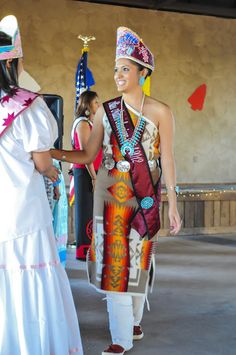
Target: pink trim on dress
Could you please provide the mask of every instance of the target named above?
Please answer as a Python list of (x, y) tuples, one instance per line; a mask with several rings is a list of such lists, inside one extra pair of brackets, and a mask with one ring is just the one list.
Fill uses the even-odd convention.
[[(43, 263), (28, 265), (20, 265), (17, 267), (21, 270), (40, 269), (45, 268), (49, 266), (55, 266), (61, 263), (59, 262), (61, 261), (55, 260), (48, 263)], [(0, 269), (10, 269), (13, 268), (8, 265), (10, 264), (2, 264), (1, 266), (0, 264)], [(15, 267), (14, 264), (13, 266)]]
[(5, 131), (20, 114), (30, 106), (39, 95), (37, 94), (24, 89), (15, 87), (16, 88), (12, 88), (13, 94), (13, 96), (6, 95), (1, 98), (0, 101), (2, 107), (1, 109), (2, 113), (0, 119), (0, 137)]

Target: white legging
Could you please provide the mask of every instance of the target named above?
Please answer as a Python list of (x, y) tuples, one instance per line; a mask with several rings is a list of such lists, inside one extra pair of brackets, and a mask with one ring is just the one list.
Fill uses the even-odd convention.
[(109, 316), (109, 326), (113, 345), (114, 344), (118, 344), (126, 350), (130, 350), (133, 346), (133, 325), (139, 325), (142, 319), (145, 300), (145, 296), (132, 296), (128, 295), (111, 293), (112, 294), (107, 294), (107, 309)]

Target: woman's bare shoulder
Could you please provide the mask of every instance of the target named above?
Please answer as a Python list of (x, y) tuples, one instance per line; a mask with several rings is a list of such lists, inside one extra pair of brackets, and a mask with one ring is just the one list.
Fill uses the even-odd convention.
[(79, 132), (90, 131), (89, 125), (89, 121), (86, 119), (82, 119), (77, 123), (76, 127), (76, 131)]
[(160, 112), (160, 113), (164, 113), (171, 112), (171, 110), (169, 106), (165, 103), (151, 97), (146, 97), (146, 102), (147, 106), (151, 108), (153, 110)]
[(151, 97), (146, 97), (146, 109), (148, 114), (152, 117), (156, 124), (159, 124), (161, 120), (165, 119), (169, 117), (172, 117), (172, 113), (170, 107), (166, 104), (158, 100)]

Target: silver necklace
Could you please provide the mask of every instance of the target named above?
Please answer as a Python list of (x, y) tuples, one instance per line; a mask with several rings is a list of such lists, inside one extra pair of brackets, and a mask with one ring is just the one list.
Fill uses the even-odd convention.
[(138, 120), (135, 126), (132, 136), (130, 138), (126, 138), (129, 137), (124, 124), (123, 113), (123, 96), (121, 100), (120, 121), (120, 126), (118, 123), (119, 140), (120, 138), (121, 148), (121, 153), (124, 157), (128, 152), (131, 157), (134, 153), (135, 147), (135, 145), (140, 141), (142, 133), (145, 127), (145, 121), (143, 117), (142, 118), (143, 105), (144, 107), (145, 94), (143, 94), (140, 111), (139, 110)]

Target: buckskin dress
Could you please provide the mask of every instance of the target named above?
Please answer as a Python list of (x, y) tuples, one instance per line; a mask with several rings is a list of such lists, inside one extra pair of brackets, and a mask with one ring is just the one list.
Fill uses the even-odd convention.
[[(54, 118), (42, 98), (38, 97), (28, 108), (17, 117), (0, 138), (0, 170), (1, 174), (0, 195), (0, 355), (54, 355), (83, 354), (77, 317), (68, 279), (64, 269), (61, 265), (56, 247), (52, 223), (52, 215), (47, 198), (43, 177), (35, 168), (31, 151), (48, 151), (57, 137), (57, 126)], [(2, 100), (0, 104), (0, 117), (5, 117), (6, 109)], [(10, 98), (4, 101), (10, 103), (12, 99)]]
[[(93, 233), (91, 248), (88, 254), (88, 269), (89, 281), (98, 291), (106, 293), (113, 292), (125, 293), (135, 295), (145, 295), (147, 291), (152, 255), (156, 253), (157, 239), (157, 234), (150, 240), (145, 236), (142, 240), (136, 230), (130, 228), (130, 222), (134, 213), (138, 209), (138, 204), (134, 194), (129, 172), (119, 172), (115, 166), (112, 170), (108, 170), (105, 166), (104, 161), (107, 157), (112, 157), (115, 162), (125, 159), (121, 154), (106, 114), (104, 114), (103, 121), (104, 130), (103, 151), (103, 163), (98, 172), (95, 191), (94, 202)], [(141, 142), (148, 160), (157, 160), (160, 156), (159, 146), (160, 141), (158, 128), (148, 118), (144, 117), (146, 123)], [(138, 118), (138, 113), (133, 108), (126, 104), (134, 126)], [(159, 168), (156, 164), (155, 168), (151, 173), (154, 185), (158, 182), (160, 174)]]

